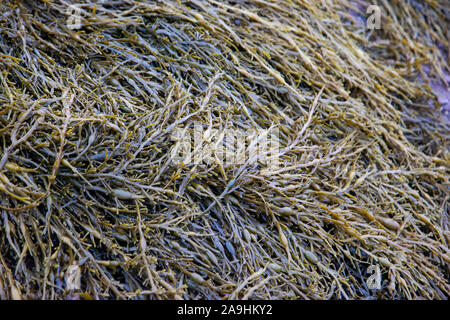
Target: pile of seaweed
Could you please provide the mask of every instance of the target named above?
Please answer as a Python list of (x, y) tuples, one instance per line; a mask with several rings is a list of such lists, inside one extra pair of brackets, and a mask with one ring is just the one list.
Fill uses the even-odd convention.
[[(446, 84), (449, 68), (449, 8), (439, 1), (379, 1), (380, 29), (366, 27), (370, 1), (261, 0), (95, 1), (45, 0), (4, 0), (0, 4), (0, 299), (445, 299), (450, 295), (449, 274), (449, 125), (439, 111), (439, 100), (429, 84), (434, 80)], [(266, 167), (252, 157), (242, 163), (225, 163), (215, 156), (209, 163), (171, 161), (175, 128), (184, 127), (191, 131), (195, 122), (208, 132), (279, 129), (279, 168)], [(218, 152), (221, 140), (204, 133), (200, 138)]]

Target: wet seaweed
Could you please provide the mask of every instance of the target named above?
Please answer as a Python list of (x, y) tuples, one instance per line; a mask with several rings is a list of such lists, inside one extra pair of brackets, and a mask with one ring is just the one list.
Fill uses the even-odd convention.
[[(448, 66), (448, 8), (435, 1), (381, 1), (382, 29), (370, 31), (362, 25), (368, 1), (282, 1), (257, 0), (235, 1), (193, 0), (163, 1), (79, 1), (81, 27), (73, 30), (67, 26), (68, 8), (75, 1), (1, 1), (0, 11), (0, 299), (419, 299), (447, 299), (450, 292), (449, 277), (449, 124), (440, 116), (437, 98), (430, 86), (430, 80), (444, 81)], [(280, 129), (281, 168), (271, 170), (251, 161), (236, 165), (225, 165), (216, 159), (207, 164), (172, 163), (169, 152), (175, 143), (172, 134), (176, 127), (192, 128), (193, 121), (220, 132), (237, 129), (256, 130), (276, 127)], [(367, 288), (372, 264), (381, 268), (382, 286), (378, 291)], [(426, 75), (421, 67), (430, 66)]]

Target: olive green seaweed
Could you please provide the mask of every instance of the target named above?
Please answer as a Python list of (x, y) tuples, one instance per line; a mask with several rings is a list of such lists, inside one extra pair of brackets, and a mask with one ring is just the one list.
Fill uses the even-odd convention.
[[(4, 0), (0, 2), (0, 299), (447, 299), (449, 295), (449, 175), (450, 171), (449, 124), (439, 112), (439, 102), (429, 83), (436, 81), (446, 83), (449, 70), (449, 9), (445, 1), (378, 0), (381, 15), (380, 30), (366, 28), (366, 8), (374, 1), (314, 0), (225, 0), (132, 1)], [(219, 160), (220, 140), (203, 135), (204, 144), (214, 150), (212, 163), (171, 162), (174, 128), (186, 128), (192, 133), (194, 123), (200, 123), (206, 131), (279, 129), (280, 167), (271, 169), (252, 158), (240, 165)], [(368, 280), (373, 276), (371, 265), (380, 268), (381, 288), (372, 289)], [(80, 12), (80, 26), (72, 28), (73, 12)]]

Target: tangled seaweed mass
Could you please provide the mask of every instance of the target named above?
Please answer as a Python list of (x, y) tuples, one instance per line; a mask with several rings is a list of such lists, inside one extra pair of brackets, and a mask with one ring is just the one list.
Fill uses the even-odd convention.
[[(449, 8), (444, 1), (380, 1), (381, 28), (372, 30), (365, 27), (369, 2), (334, 0), (228, 0), (133, 1), (3, 0), (0, 4), (0, 299), (447, 299), (450, 293), (449, 276), (449, 123), (441, 113), (440, 103), (430, 83), (440, 83), (448, 88), (449, 56)], [(207, 132), (279, 128), (280, 166), (271, 170), (252, 158), (240, 164), (224, 163), (216, 156), (208, 163), (170, 161), (175, 127), (193, 128), (193, 123), (200, 123)], [(76, 4), (80, 14), (80, 27), (69, 28), (70, 6)], [(202, 141), (218, 155), (222, 140), (203, 134)]]

